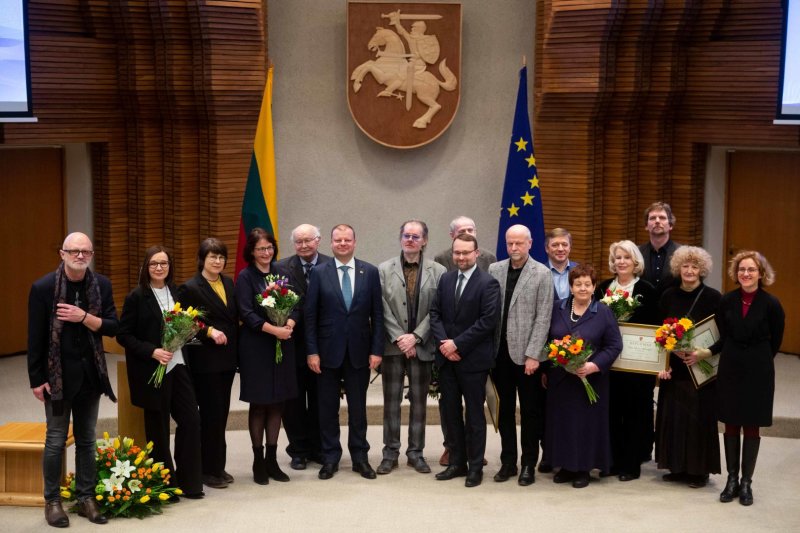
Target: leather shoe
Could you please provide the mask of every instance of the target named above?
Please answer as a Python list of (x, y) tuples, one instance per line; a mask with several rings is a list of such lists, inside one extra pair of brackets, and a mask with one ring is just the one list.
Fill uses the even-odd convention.
[(414, 458), (409, 458), (407, 464), (409, 466), (415, 469), (416, 472), (426, 474), (431, 472), (431, 468), (427, 463), (424, 457), (416, 457)]
[(362, 462), (355, 462), (352, 467), (352, 470), (359, 473), (363, 478), (368, 479), (376, 479), (376, 473), (366, 460)]
[(631, 481), (639, 478), (640, 476), (641, 475), (625, 472), (621, 472), (618, 476), (619, 481), (624, 482)]
[(202, 491), (198, 491), (200, 492), (189, 493), (185, 493), (184, 492), (183, 497), (190, 499), (194, 499), (196, 500), (203, 499), (205, 495), (206, 494)]
[(449, 480), (453, 479), (457, 477), (462, 477), (467, 475), (467, 468), (462, 466), (460, 467), (454, 465), (450, 465), (443, 471), (436, 474), (435, 477), (438, 480)]
[(230, 474), (224, 470), (223, 470), (220, 476), (225, 482), (230, 484), (235, 482), (234, 481), (234, 477)]
[(322, 466), (319, 472), (318, 478), (324, 480), (330, 479), (333, 477), (334, 473), (338, 471), (338, 464), (327, 463)]
[(46, 502), (45, 509), (45, 517), (48, 524), (53, 527), (65, 528), (69, 526), (69, 519), (63, 508), (60, 500), (55, 500)]
[(706, 475), (691, 475), (687, 476), (688, 482), (688, 486), (691, 488), (701, 488), (706, 486), (709, 477), (706, 473)]
[(525, 465), (526, 466), (522, 466), (518, 480), (518, 484), (521, 486), (529, 486), (535, 482), (535, 478), (534, 467)]
[(446, 447), (445, 449), (439, 460), (439, 464), (442, 466), (449, 466), (449, 451)]
[(662, 476), (662, 480), (666, 482), (684, 482), (688, 481), (687, 474), (682, 472), (676, 473), (670, 472)]
[(578, 472), (572, 482), (572, 486), (575, 488), (583, 488), (589, 485), (590, 481), (590, 477), (588, 472)]
[(471, 471), (466, 474), (465, 487), (471, 488), (475, 487), (481, 484), (483, 475), (482, 471)]
[(109, 520), (101, 513), (97, 502), (92, 498), (88, 498), (78, 502), (77, 506), (78, 508), (78, 515), (85, 517), (91, 522), (97, 524), (106, 524)]
[(394, 469), (398, 468), (398, 459), (391, 460), (393, 459), (383, 459), (379, 465), (377, 469), (377, 474), (383, 475), (388, 474)]
[(560, 484), (561, 483), (565, 483), (571, 481), (575, 478), (576, 473), (562, 468), (555, 475), (553, 479), (554, 483)]
[(290, 466), (293, 470), (305, 470), (307, 466), (307, 459), (302, 457), (292, 457), (291, 461)]
[(495, 482), (504, 482), (508, 480), (511, 476), (516, 476), (518, 472), (516, 464), (502, 464), (500, 470), (495, 474), (493, 478)]
[(223, 489), (228, 487), (228, 483), (220, 477), (209, 475), (203, 475), (202, 480), (203, 484), (207, 486), (212, 488)]
[(539, 463), (538, 470), (541, 473), (550, 473), (554, 470), (553, 469), (552, 465), (543, 461)]

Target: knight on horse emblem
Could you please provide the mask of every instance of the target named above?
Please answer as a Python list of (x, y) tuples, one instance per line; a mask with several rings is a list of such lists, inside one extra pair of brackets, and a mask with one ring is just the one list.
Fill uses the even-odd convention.
[[(444, 18), (442, 14), (432, 13), (407, 14), (398, 9), (387, 13), (380, 13), (380, 19), (388, 21), (388, 26), (377, 26), (366, 46), (371, 58), (355, 66), (351, 72), (352, 94), (348, 94), (352, 112), (355, 96), (362, 88), (369, 74), (381, 87), (372, 95), (359, 95), (359, 98), (371, 97), (380, 99), (387, 98), (400, 101), (404, 110), (403, 114), (412, 110), (414, 97), (427, 108), (423, 114), (407, 122), (419, 131), (427, 129), (436, 115), (442, 110), (443, 106), (439, 101), (441, 91), (454, 92), (458, 86), (458, 79), (447, 63), (447, 57), (442, 58), (442, 48), (437, 34), (428, 32), (428, 23), (439, 23)], [(440, 78), (427, 69), (436, 64)], [(410, 21), (410, 31), (404, 27), (403, 21)], [(458, 29), (460, 32), (460, 5), (458, 9)], [(450, 115), (450, 121), (455, 113), (455, 107)], [(437, 134), (445, 130), (449, 122)], [(364, 128), (357, 118), (360, 127)]]

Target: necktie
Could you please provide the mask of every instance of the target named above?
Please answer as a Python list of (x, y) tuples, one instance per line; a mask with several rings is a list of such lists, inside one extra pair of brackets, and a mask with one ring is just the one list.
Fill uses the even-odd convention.
[(464, 274), (463, 273), (459, 273), (457, 287), (456, 286), (455, 302), (457, 307), (463, 290), (463, 286), (465, 278)]
[(303, 265), (304, 271), (304, 275), (307, 282), (309, 279), (311, 270), (314, 268), (314, 264), (309, 262), (308, 262)]
[(347, 310), (349, 311), (351, 305), (352, 299), (352, 290), (351, 281), (349, 276), (348, 271), (350, 267), (346, 265), (338, 267), (342, 272), (342, 277), (341, 288), (344, 301)]

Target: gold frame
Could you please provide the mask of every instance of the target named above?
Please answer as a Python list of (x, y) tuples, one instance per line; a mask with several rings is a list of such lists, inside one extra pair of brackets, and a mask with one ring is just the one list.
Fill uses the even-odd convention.
[[(692, 345), (696, 348), (708, 348), (720, 338), (719, 330), (714, 319), (715, 315), (711, 315), (696, 324), (694, 328), (693, 340), (699, 336), (708, 333), (709, 338), (704, 337), (701, 343)], [(698, 389), (716, 380), (720, 354), (716, 354), (704, 360), (712, 365), (713, 369), (712, 375), (708, 376), (704, 374), (697, 364), (688, 367), (690, 376), (696, 389)]]
[[(623, 338), (623, 350), (617, 358), (611, 368), (616, 371), (638, 373), (652, 375), (657, 375), (659, 372), (667, 369), (669, 364), (669, 352), (660, 348), (655, 341), (655, 333), (659, 326), (623, 322), (618, 324)], [(633, 359), (626, 359), (622, 356), (625, 352), (625, 337), (628, 335), (635, 337), (639, 337), (638, 342), (648, 342), (652, 345), (652, 349), (658, 354), (657, 362), (651, 362)]]

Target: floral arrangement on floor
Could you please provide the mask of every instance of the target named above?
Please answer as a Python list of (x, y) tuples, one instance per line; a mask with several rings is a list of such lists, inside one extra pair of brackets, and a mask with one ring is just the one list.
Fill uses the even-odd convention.
[[(582, 339), (567, 335), (560, 339), (553, 339), (544, 348), (543, 352), (554, 365), (562, 367), (566, 371), (575, 375), (578, 369), (589, 359), (593, 352), (591, 346)], [(590, 404), (596, 403), (599, 397), (592, 386), (585, 377), (580, 377), (581, 381), (583, 382)]]
[[(685, 317), (680, 319), (674, 318), (669, 318), (665, 319), (663, 325), (658, 328), (656, 332), (655, 342), (663, 349), (670, 352), (691, 352), (695, 350), (692, 342), (694, 330), (694, 322), (690, 319)], [(710, 376), (713, 372), (713, 367), (708, 361), (698, 360), (697, 363), (698, 367), (705, 375)]]
[[(186, 310), (182, 309), (180, 302), (176, 302), (172, 310), (163, 311), (164, 325), (162, 335), (162, 348), (170, 352), (174, 352), (181, 348), (206, 326), (201, 320), (203, 312), (190, 306)], [(147, 382), (157, 388), (161, 387), (166, 371), (167, 364), (160, 364)]]
[[(294, 291), (290, 289), (289, 281), (285, 276), (272, 274), (265, 275), (265, 290), (256, 295), (256, 301), (265, 311), (269, 320), (277, 327), (281, 327), (285, 326), (292, 311), (298, 303), (300, 299), (299, 295)], [(283, 359), (283, 355), (281, 345), (281, 340), (277, 338), (276, 347), (275, 360), (276, 364), (280, 364)]]
[(438, 401), (440, 398), (441, 392), (440, 394), (439, 372), (438, 368), (434, 365), (432, 365), (431, 378), (429, 385), (428, 396), (433, 399)]
[[(171, 475), (169, 469), (163, 468), (163, 463), (153, 461), (149, 456), (153, 446), (152, 441), (143, 449), (136, 445), (133, 439), (127, 437), (110, 439), (108, 433), (104, 433), (103, 438), (97, 440), (96, 455), (97, 483), (95, 489), (95, 498), (102, 514), (108, 517), (135, 517), (139, 518), (162, 513), (162, 506), (168, 503), (173, 496), (182, 494), (181, 488), (169, 486)], [(69, 473), (60, 491), (63, 501), (76, 501), (74, 473)], [(77, 506), (73, 506), (71, 512), (77, 512)]]
[(641, 295), (631, 296), (629, 292), (618, 289), (614, 290), (606, 289), (605, 296), (599, 301), (608, 306), (614, 314), (618, 322), (625, 322), (630, 319), (636, 309), (642, 305), (641, 300)]

